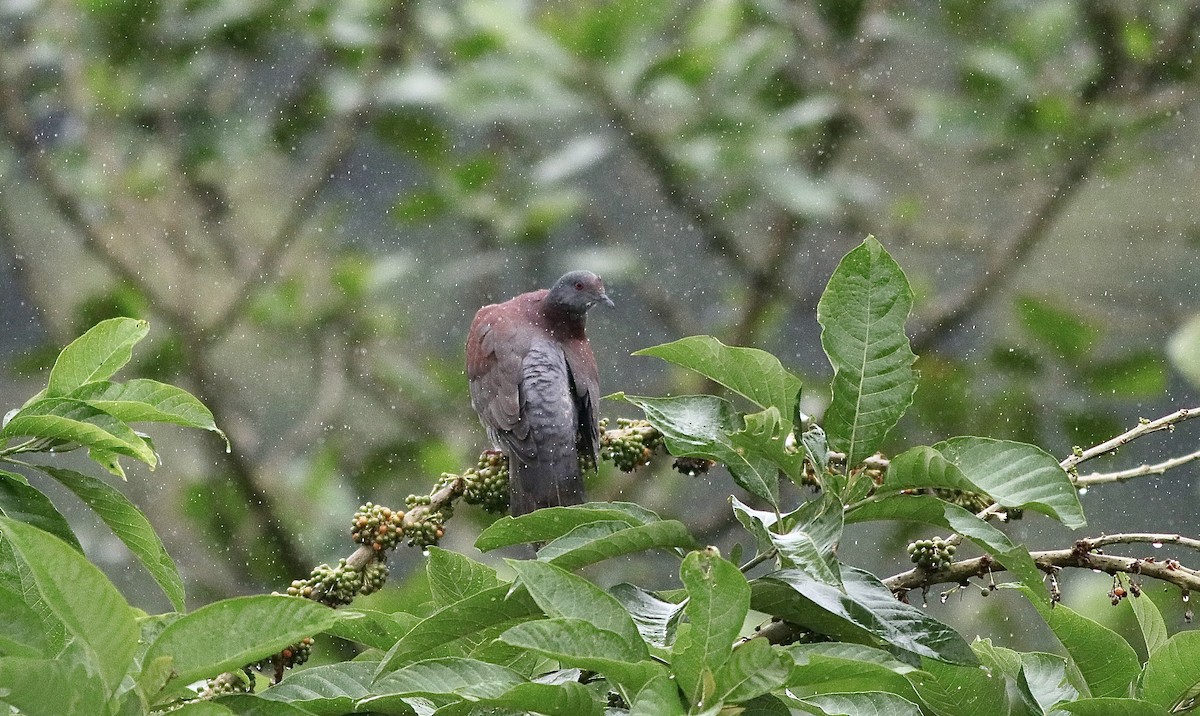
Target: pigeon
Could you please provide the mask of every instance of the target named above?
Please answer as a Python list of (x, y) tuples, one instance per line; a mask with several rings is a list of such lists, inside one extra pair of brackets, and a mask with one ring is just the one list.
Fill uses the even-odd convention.
[(528, 292), (501, 303), (484, 306), (477, 313), (469, 329), (466, 345), (466, 360), (472, 406), (478, 414), (494, 446), (509, 458), (510, 514), (516, 517), (544, 507), (581, 504), (585, 497), (580, 457), (596, 464), (599, 439), (597, 404), (599, 399), (598, 368), (585, 331), (585, 313), (597, 303), (613, 307), (600, 277), (590, 271), (572, 271), (559, 278), (551, 288)]

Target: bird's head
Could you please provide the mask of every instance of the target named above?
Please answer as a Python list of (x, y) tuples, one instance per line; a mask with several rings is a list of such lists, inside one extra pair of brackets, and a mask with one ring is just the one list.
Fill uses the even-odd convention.
[(546, 298), (547, 303), (568, 313), (581, 316), (589, 309), (598, 303), (602, 303), (610, 307), (614, 305), (611, 299), (607, 296), (602, 279), (594, 273), (587, 271), (572, 271), (560, 277), (551, 288)]

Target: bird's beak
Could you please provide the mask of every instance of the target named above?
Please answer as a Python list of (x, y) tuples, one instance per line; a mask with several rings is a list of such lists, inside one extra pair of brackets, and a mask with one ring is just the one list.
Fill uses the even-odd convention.
[(602, 293), (600, 296), (600, 300), (606, 305), (610, 308), (615, 308), (614, 302), (610, 299), (606, 293)]

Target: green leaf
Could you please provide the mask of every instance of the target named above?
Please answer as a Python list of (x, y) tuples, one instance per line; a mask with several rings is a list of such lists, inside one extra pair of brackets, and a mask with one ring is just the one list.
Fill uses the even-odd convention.
[(949, 439), (933, 446), (962, 472), (967, 479), (1004, 506), (1018, 506), (1043, 513), (1072, 528), (1086, 526), (1086, 519), (1075, 489), (1066, 473), (1055, 458), (1039, 448), (1025, 443), (967, 436)]
[(638, 690), (663, 668), (645, 660), (645, 652), (632, 647), (618, 634), (598, 627), (586, 620), (569, 618), (552, 618), (521, 623), (508, 629), (499, 637), (503, 642), (517, 648), (534, 652), (557, 661), (563, 666), (594, 671), (631, 690)]
[[(1186, 699), (1196, 697), (1200, 681), (1200, 631), (1185, 631), (1176, 634), (1150, 656), (1143, 670), (1139, 697), (1174, 712)], [(1138, 600), (1149, 600), (1145, 595)]]
[(159, 703), (194, 681), (240, 667), (271, 655), (306, 637), (319, 634), (334, 624), (340, 616), (334, 610), (310, 600), (284, 596), (259, 595), (222, 600), (208, 605), (180, 618), (167, 626), (147, 650), (142, 663), (149, 663), (160, 657), (172, 658), (173, 678), (157, 695), (151, 695), (153, 703)]
[(225, 706), (220, 704), (209, 701), (204, 701), (185, 704), (177, 709), (172, 711), (173, 716), (236, 716), (235, 713)]
[(13, 657), (0, 658), (0, 703), (8, 713), (8, 706), (15, 707), (21, 716), (61, 716), (79, 714), (106, 714), (106, 689), (82, 662), (64, 655), (54, 659), (40, 659)]
[(786, 649), (796, 665), (787, 684), (790, 691), (798, 696), (822, 693), (865, 691), (885, 691), (899, 695), (911, 701), (917, 700), (916, 692), (904, 675), (917, 671), (916, 667), (898, 660), (892, 654), (873, 647), (842, 642), (791, 645)]
[(734, 649), (730, 657), (715, 674), (716, 700), (727, 703), (740, 703), (773, 691), (787, 682), (792, 670), (792, 659), (784, 652), (762, 638), (754, 638)]
[(435, 603), (442, 606), (451, 604), (502, 584), (492, 568), (472, 560), (463, 555), (436, 547), (430, 547), (426, 569), (433, 598)]
[[(227, 707), (239, 716), (316, 716), (320, 715), (339, 716), (349, 713), (348, 709), (322, 711), (320, 707), (311, 710), (280, 701), (268, 700), (268, 695), (278, 687), (274, 687), (259, 694), (230, 694), (218, 697), (217, 703)], [(323, 706), (333, 700), (309, 702)], [(394, 716), (400, 716), (404, 712), (398, 710), (391, 712)], [(415, 712), (410, 712), (406, 716), (415, 716)]]
[(893, 495), (880, 500), (864, 503), (846, 513), (846, 524), (879, 520), (907, 520), (920, 522), (959, 533), (988, 552), (1028, 587), (1030, 596), (1048, 604), (1048, 594), (1042, 581), (1042, 574), (1024, 546), (1011, 541), (1007, 535), (964, 508), (929, 495)]
[(771, 536), (771, 528), (779, 521), (780, 517), (776, 512), (756, 510), (744, 504), (733, 495), (730, 499), (735, 516), (745, 529), (755, 537), (758, 552), (761, 553), (775, 546)]
[(620, 583), (611, 588), (610, 592), (631, 615), (643, 639), (649, 643), (660, 648), (669, 648), (674, 641), (675, 632), (683, 613), (684, 604), (668, 602), (647, 591), (629, 583)]
[(340, 620), (327, 630), (327, 634), (385, 651), (390, 649), (419, 622), (421, 618), (404, 612), (388, 613), (365, 609), (351, 609), (343, 608), (342, 613), (348, 616), (353, 615), (358, 618)]
[(974, 667), (947, 664), (931, 660), (925, 663), (922, 670), (907, 675), (923, 702), (935, 716), (960, 716), (964, 714), (975, 716), (1009, 716), (1010, 710), (1007, 695), (1007, 684), (1003, 675)]
[(93, 510), (144, 566), (167, 596), (176, 611), (183, 611), (185, 596), (182, 579), (175, 564), (148, 520), (122, 493), (100, 480), (71, 470), (46, 466), (39, 467), (69, 489)]
[(714, 460), (727, 466), (738, 485), (778, 508), (778, 466), (756, 453), (747, 453), (744, 448), (738, 446), (730, 436), (742, 430), (741, 420), (728, 400), (712, 396), (683, 396), (668, 398), (652, 398), (617, 394), (623, 399), (641, 409), (650, 423), (663, 434), (665, 446), (670, 454), (677, 457), (699, 457)]
[(1084, 679), (1092, 697), (1127, 697), (1130, 693), (1130, 689), (1140, 670), (1140, 664), (1135, 651), (1119, 634), (1061, 604), (1052, 607), (1039, 600), (1033, 600), (1034, 605), (1065, 648)]
[(791, 525), (786, 533), (767, 532), (769, 538), (778, 551), (784, 568), (800, 568), (823, 583), (841, 586), (840, 571), (835, 552), (843, 531), (843, 511), (841, 502), (834, 496), (826, 494), (821, 497), (805, 503), (784, 517), (784, 524)]
[(537, 558), (568, 570), (572, 570), (622, 555), (642, 552), (649, 549), (677, 547), (690, 549), (697, 545), (684, 524), (676, 520), (664, 520), (644, 525), (630, 526), (624, 521), (594, 522), (578, 526), (570, 532), (548, 544), (539, 551)]
[(0, 633), (0, 657), (12, 656), (30, 658), (40, 658), (52, 655), (49, 640), (44, 630), (41, 616), (15, 593), (7, 589), (0, 588), (0, 624), (4, 624), (4, 629)]
[(80, 646), (90, 666), (99, 674), (107, 694), (113, 693), (131, 665), (137, 648), (138, 632), (134, 611), (104, 574), (70, 545), (32, 526), (0, 516), (0, 531), (18, 556), (28, 567), (42, 601), (64, 626), (67, 632)]
[(1167, 389), (1167, 370), (1160, 353), (1158, 349), (1151, 351), (1144, 351), (1112, 360), (1097, 362), (1087, 366), (1081, 373), (1090, 395), (1112, 395), (1130, 398), (1156, 396), (1161, 394)]
[(529, 592), (546, 616), (581, 620), (589, 622), (598, 628), (617, 634), (640, 660), (648, 656), (645, 644), (632, 619), (616, 599), (592, 583), (553, 565), (532, 561), (507, 560), (508, 564), (518, 573), (521, 583)]
[(1061, 702), (1074, 701), (1079, 697), (1078, 691), (1072, 686), (1068, 677), (1066, 660), (1059, 655), (1037, 652), (1020, 654), (1021, 672), (1030, 692), (1043, 711), (1050, 712), (1053, 706)]
[(726, 346), (714, 337), (699, 335), (636, 351), (632, 355), (647, 355), (657, 357), (696, 372), (745, 397), (762, 408), (776, 407), (783, 416), (789, 416), (801, 386), (800, 380), (786, 370), (774, 355), (758, 349)]
[(88, 383), (71, 392), (68, 397), (85, 401), (126, 423), (141, 422), (155, 422), (172, 424), (215, 432), (224, 439), (228, 449), (229, 443), (223, 432), (217, 428), (211, 411), (187, 391), (171, 385), (148, 379), (134, 379), (122, 384), (105, 381)]
[(679, 633), (673, 649), (672, 668), (683, 692), (692, 705), (709, 702), (717, 687), (716, 674), (730, 657), (734, 641), (742, 629), (750, 605), (750, 589), (745, 578), (735, 565), (725, 560), (713, 549), (690, 553), (681, 565), (680, 576), (688, 595), (685, 612), (690, 628)]
[(819, 633), (847, 641), (871, 644), (879, 640), (909, 652), (949, 663), (975, 665), (978, 661), (967, 643), (954, 629), (934, 619), (915, 607), (896, 601), (890, 590), (869, 573), (843, 564), (841, 570), (845, 591), (818, 581), (803, 571), (794, 569), (776, 571), (753, 581), (751, 606), (756, 610), (782, 618)]
[(1148, 655), (1152, 657), (1168, 640), (1168, 635), (1165, 623), (1160, 611), (1149, 597), (1144, 595), (1136, 598), (1123, 600), (1133, 611), (1144, 639)]
[(133, 457), (153, 467), (156, 465), (156, 456), (148, 444), (123, 422), (94, 406), (82, 401), (65, 398), (49, 398), (32, 403), (21, 409), (0, 431), (0, 440), (21, 436), (25, 436), (78, 443), (87, 447)]
[(869, 236), (864, 243), (849, 253), (841, 260), (818, 304), (818, 321), (822, 327), (822, 344), (834, 370), (833, 397), (822, 422), (832, 449), (846, 453), (846, 465), (853, 467), (875, 452), (885, 437), (911, 404), (917, 381), (912, 366), (915, 359), (904, 331), (904, 325), (912, 306), (912, 292), (902, 271), (877, 240)]
[(313, 667), (291, 672), (281, 683), (261, 692), (258, 698), (271, 701), (286, 702), (315, 713), (340, 715), (353, 712), (356, 702), (373, 694), (370, 687), (379, 663), (368, 661), (350, 661)]
[(393, 646), (379, 666), (380, 673), (385, 673), (402, 667), (432, 650), (460, 639), (469, 638), (494, 626), (525, 619), (539, 613), (537, 604), (526, 589), (514, 587), (510, 584), (501, 584), (446, 606), (418, 623)]
[(519, 673), (505, 667), (471, 659), (457, 658), (442, 658), (417, 662), (379, 677), (371, 687), (376, 694), (399, 696), (404, 695), (451, 695), (472, 700), (498, 697), (512, 687), (526, 681)]
[(680, 700), (679, 692), (674, 679), (664, 669), (661, 674), (650, 680), (638, 691), (631, 703), (630, 714), (662, 716), (681, 716), (685, 715), (685, 709)]
[(127, 318), (114, 318), (100, 322), (71, 343), (60, 353), (51, 371), (45, 395), (48, 399), (65, 396), (86, 383), (108, 379), (130, 360), (133, 346), (148, 334), (149, 326), (146, 321)]
[[(895, 694), (877, 691), (859, 693), (836, 693), (824, 694), (808, 697), (801, 701), (816, 706), (829, 716), (921, 716), (921, 712), (917, 705)], [(976, 713), (964, 711), (963, 713)]]
[(619, 507), (619, 503), (607, 507), (594, 503), (589, 505), (547, 508), (516, 517), (505, 516), (490, 525), (480, 534), (475, 543), (475, 547), (484, 552), (512, 545), (536, 542), (545, 542), (559, 538), (584, 524), (606, 521), (622, 521), (633, 527), (648, 522)]
[(1056, 706), (1056, 710), (1077, 716), (1113, 716), (1118, 714), (1122, 716), (1169, 716), (1170, 712), (1161, 706), (1137, 699), (1108, 697), (1084, 699), (1068, 703), (1063, 703)]
[(43, 493), (30, 485), (23, 476), (0, 470), (0, 515), (35, 526), (59, 538), (81, 553), (82, 548), (66, 519)]
[(481, 700), (480, 705), (500, 709), (506, 709), (518, 713), (534, 713), (549, 716), (602, 716), (605, 711), (604, 706), (594, 693), (583, 684), (571, 680), (559, 683), (521, 683), (511, 688), (500, 696)]
[(1088, 352), (1100, 334), (1099, 329), (1076, 314), (1063, 309), (1059, 300), (1029, 296), (1022, 296), (1017, 301), (1016, 305), (1019, 316), (1024, 327), (1032, 336), (1052, 350), (1060, 357), (1071, 359), (1078, 359)]

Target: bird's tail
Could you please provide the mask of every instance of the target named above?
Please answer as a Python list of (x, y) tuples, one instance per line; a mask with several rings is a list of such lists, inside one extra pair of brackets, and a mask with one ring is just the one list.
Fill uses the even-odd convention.
[(546, 507), (582, 504), (585, 500), (584, 485), (577, 456), (573, 450), (555, 460), (537, 460), (527, 461), (515, 456), (510, 457), (510, 514), (514, 517)]

